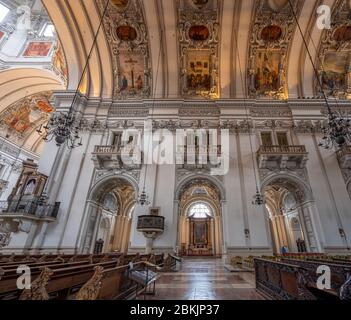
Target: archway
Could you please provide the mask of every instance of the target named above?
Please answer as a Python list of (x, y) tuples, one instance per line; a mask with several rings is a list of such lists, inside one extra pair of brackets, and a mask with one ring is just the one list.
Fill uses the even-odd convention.
[(179, 191), (178, 236), (177, 246), (181, 254), (185, 256), (210, 256), (221, 257), (223, 241), (222, 228), (221, 199), (221, 193), (217, 186), (211, 181), (205, 178), (196, 178), (184, 183)]
[(287, 176), (277, 176), (263, 182), (263, 190), (266, 201), (266, 209), (269, 219), (273, 250), (277, 254), (288, 252), (296, 253), (301, 252), (319, 252), (321, 247), (317, 238), (312, 213), (314, 203), (311, 192), (307, 185), (299, 181), (298, 178)]
[(83, 252), (88, 253), (121, 252), (126, 253), (128, 250), (130, 234), (136, 195), (135, 188), (129, 180), (121, 177), (111, 177), (93, 187), (88, 200), (87, 212), (89, 216), (84, 238)]

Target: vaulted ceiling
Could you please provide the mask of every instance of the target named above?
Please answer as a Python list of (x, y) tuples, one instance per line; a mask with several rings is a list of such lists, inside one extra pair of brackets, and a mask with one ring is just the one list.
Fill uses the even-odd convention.
[[(214, 39), (208, 46), (196, 46), (200, 49), (211, 48), (211, 54), (215, 57), (218, 76), (216, 97), (225, 98), (238, 98), (244, 96), (244, 90), (250, 95), (250, 79), (246, 76), (251, 67), (250, 60), (257, 50), (284, 48), (284, 93), (291, 98), (316, 96), (313, 68), (303, 43), (302, 37), (290, 12), (289, 0), (138, 0), (111, 0), (104, 23), (103, 31), (99, 32), (97, 39), (97, 46), (93, 49), (87, 74), (81, 86), (82, 92), (94, 97), (113, 98), (116, 94), (116, 90), (119, 86), (118, 69), (118, 51), (124, 45), (122, 41), (114, 41), (111, 31), (122, 25), (132, 25), (138, 33), (144, 32), (144, 53), (148, 60), (148, 67), (151, 71), (150, 76), (150, 95), (162, 98), (175, 98), (184, 95), (181, 82), (185, 66), (182, 60), (185, 48), (197, 48), (193, 41), (183, 38), (183, 31), (188, 27), (183, 24), (194, 25), (204, 24), (212, 32), (217, 32), (217, 43)], [(73, 1), (53, 0), (42, 0), (55, 26), (65, 54), (69, 68), (69, 89), (75, 89), (78, 83), (87, 57), (91, 48), (96, 30), (107, 0), (77, 0)], [(349, 1), (343, 0), (296, 0), (291, 0), (314, 62), (318, 62), (319, 49), (322, 37), (325, 31), (317, 27), (317, 8), (321, 5), (327, 5), (334, 10), (349, 5)], [(263, 27), (280, 24), (283, 34), (282, 38), (272, 44), (263, 44), (258, 35)], [(195, 3), (204, 4), (199, 10)], [(138, 10), (138, 14), (133, 17), (134, 10)], [(195, 4), (193, 13), (190, 5)]]
[[(75, 90), (79, 84), (82, 93), (90, 97), (106, 99), (132, 99), (153, 97), (171, 99), (179, 98), (222, 99), (249, 97), (276, 99), (299, 98), (310, 98), (318, 95), (314, 70), (309, 58), (309, 52), (319, 72), (323, 72), (323, 61), (341, 60), (350, 65), (350, 0), (109, 0), (70, 0), (41, 0), (54, 26), (64, 54), (68, 69), (67, 84), (63, 82), (49, 70), (31, 68), (20, 71), (11, 69), (0, 71), (0, 112), (21, 98), (20, 91), (28, 84), (36, 92), (61, 89)], [(316, 10), (322, 5), (328, 5), (333, 11), (332, 30), (323, 30), (317, 26), (319, 15)], [(350, 97), (340, 87), (340, 80), (333, 78), (333, 85), (339, 90), (331, 90), (330, 94), (341, 98)], [(91, 50), (105, 7), (106, 13), (96, 40), (96, 46)], [(81, 78), (89, 53), (90, 58), (85, 75)], [(325, 78), (326, 86), (330, 83), (330, 73), (333, 67)], [(291, 12), (292, 8), (296, 12), (298, 26)], [(299, 26), (308, 46), (306, 51)], [(336, 28), (341, 39), (335, 40)], [(340, 26), (348, 26), (341, 30)], [(351, 84), (343, 83), (344, 87)], [(133, 75), (125, 77), (127, 73)]]

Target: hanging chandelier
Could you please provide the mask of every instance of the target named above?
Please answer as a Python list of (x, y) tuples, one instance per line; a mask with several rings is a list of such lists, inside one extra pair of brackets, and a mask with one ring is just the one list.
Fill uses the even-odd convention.
[(252, 204), (255, 205), (260, 206), (265, 204), (266, 202), (264, 197), (260, 192), (258, 186), (256, 189), (256, 193), (253, 198)]
[[(341, 148), (351, 142), (350, 119), (345, 119), (341, 113), (336, 111), (332, 111), (327, 97), (324, 90), (321, 79), (317, 70), (316, 66), (314, 62), (309, 48), (297, 17), (292, 4), (290, 0), (288, 0), (290, 7), (304, 44), (306, 50), (313, 68), (316, 79), (326, 105), (327, 113), (327, 121), (326, 125), (321, 128), (324, 136), (319, 144), (320, 147), (324, 147), (325, 149), (336, 148)], [(324, 65), (321, 63), (322, 67)]]
[(145, 206), (150, 205), (149, 197), (148, 196), (144, 188), (143, 190), (139, 195), (137, 201), (138, 204), (142, 206)]
[(326, 149), (335, 148), (339, 149), (351, 142), (350, 119), (345, 119), (340, 112), (330, 110), (328, 114), (328, 120), (326, 125), (321, 128), (323, 135), (322, 141), (318, 145)]
[(97, 39), (109, 6), (111, 0), (107, 0), (107, 2), (100, 20), (98, 28), (94, 36), (93, 42), (88, 55), (79, 81), (74, 96), (73, 100), (68, 112), (57, 112), (53, 114), (49, 121), (45, 126), (41, 125), (36, 131), (42, 137), (45, 142), (55, 141), (57, 146), (59, 147), (66, 144), (69, 149), (71, 149), (82, 146), (82, 138), (78, 135), (82, 128), (82, 122), (78, 112), (74, 108), (77, 97), (79, 93), (79, 89), (81, 85), (88, 67), (91, 56), (92, 56), (93, 50), (97, 42)]
[(44, 126), (42, 125), (36, 130), (38, 134), (42, 136), (44, 141), (47, 142), (54, 140), (57, 146), (59, 147), (65, 143), (69, 149), (72, 149), (79, 146), (82, 146), (82, 139), (79, 135), (79, 131), (81, 130), (81, 122), (73, 112), (63, 113), (64, 112), (54, 113), (49, 122)]

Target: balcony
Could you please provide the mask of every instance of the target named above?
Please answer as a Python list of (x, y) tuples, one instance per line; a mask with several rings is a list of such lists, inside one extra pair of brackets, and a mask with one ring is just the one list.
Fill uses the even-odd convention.
[(186, 169), (192, 169), (196, 168), (201, 169), (207, 169), (220, 167), (221, 163), (219, 158), (221, 157), (221, 146), (213, 146), (201, 147), (194, 145), (188, 145), (184, 146), (178, 146), (176, 154), (176, 160), (179, 167)]
[(36, 221), (42, 221), (51, 222), (56, 221), (60, 205), (57, 201), (54, 205), (38, 203), (37, 201), (0, 201), (0, 222), (3, 221), (17, 219), (15, 220)]
[(351, 146), (346, 146), (336, 152), (337, 156), (341, 169), (347, 169), (351, 168)]
[(92, 159), (96, 167), (100, 169), (124, 169), (128, 170), (139, 169), (141, 168), (142, 160), (142, 153), (135, 152), (135, 156), (133, 153), (136, 147), (133, 145), (122, 147), (114, 145), (108, 146), (95, 146), (94, 152), (92, 154)]
[(258, 152), (258, 165), (260, 169), (269, 169), (274, 170), (278, 169), (282, 170), (287, 169), (299, 169), (304, 168), (308, 159), (308, 154), (306, 150), (305, 146), (290, 146), (261, 146)]

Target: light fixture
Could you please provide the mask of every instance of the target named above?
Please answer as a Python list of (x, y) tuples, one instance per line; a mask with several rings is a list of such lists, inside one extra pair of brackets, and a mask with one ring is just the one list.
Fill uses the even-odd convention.
[(72, 149), (79, 146), (82, 146), (82, 138), (78, 135), (81, 128), (80, 121), (77, 117), (73, 112), (68, 112), (67, 114), (60, 112), (54, 114), (49, 121), (45, 126), (42, 125), (36, 130), (39, 135), (43, 136), (43, 140), (46, 142), (51, 142), (49, 141), (55, 140), (57, 146), (59, 147), (66, 142), (68, 148)]
[(327, 113), (327, 118), (326, 125), (321, 128), (324, 135), (322, 140), (319, 144), (320, 147), (324, 147), (325, 149), (336, 148), (341, 148), (351, 142), (350, 119), (345, 119), (341, 113), (336, 111), (332, 111), (328, 99), (326, 95), (319, 75), (308, 46), (300, 25), (292, 4), (290, 0), (288, 0), (290, 7), (298, 28), (313, 68), (317, 82), (324, 99), (326, 105)]
[(145, 190), (145, 187), (142, 192), (139, 194), (137, 202), (139, 205), (144, 206), (150, 205), (149, 197), (148, 196)]
[(68, 112), (62, 112), (54, 113), (49, 121), (45, 126), (41, 125), (36, 131), (42, 137), (45, 142), (55, 141), (57, 146), (60, 147), (65, 143), (70, 150), (76, 147), (82, 146), (82, 138), (78, 135), (82, 128), (81, 115), (76, 112), (74, 108), (81, 84), (89, 64), (90, 59), (97, 41), (98, 36), (103, 23), (103, 20), (106, 14), (110, 1), (108, 0), (105, 7), (97, 30), (94, 36), (94, 39), (90, 51), (88, 55), (79, 81), (74, 96), (73, 100)]
[[(256, 187), (256, 193), (253, 198), (255, 199), (252, 202), (253, 205), (261, 206), (261, 205), (265, 204), (264, 196), (260, 193), (260, 186), (257, 172), (256, 171), (254, 152), (253, 147), (251, 133), (251, 126), (249, 121), (249, 117), (248, 110), (246, 102), (247, 98), (247, 91), (245, 88), (245, 82), (243, 78), (243, 73), (240, 59), (240, 55), (238, 53), (237, 58), (238, 56), (238, 62), (240, 74), (242, 89), (244, 93), (244, 104), (246, 116), (246, 120), (248, 125), (249, 137), (249, 141), (251, 152), (252, 162), (255, 181)], [(239, 52), (238, 40), (238, 36), (236, 32), (237, 31), (234, 32), (236, 47), (236, 52)]]
[[(138, 204), (142, 206), (147, 206), (151, 204), (151, 203), (147, 194), (145, 190), (146, 185), (146, 181), (148, 166), (148, 164), (145, 164), (145, 171), (142, 191), (139, 195), (137, 201)], [(151, 123), (153, 122), (153, 118), (155, 105), (156, 101), (156, 93), (158, 80), (158, 76), (160, 64), (161, 55), (162, 47), (162, 43), (160, 43), (159, 50), (158, 60), (156, 74), (155, 81), (154, 94), (153, 99), (152, 110), (150, 119)], [(163, 36), (163, 32), (161, 28), (160, 38), (160, 42), (162, 42)], [(146, 152), (146, 159), (148, 159), (149, 144), (148, 144)]]
[(322, 140), (318, 145), (327, 149), (334, 147), (335, 148), (341, 148), (347, 144), (351, 143), (350, 119), (346, 119), (342, 117), (341, 113), (336, 111), (332, 111), (332, 112), (328, 114), (328, 120), (326, 125), (321, 128), (324, 136), (323, 136)]
[(256, 193), (253, 198), (252, 204), (255, 205), (260, 206), (265, 204), (266, 202), (264, 197), (260, 192), (258, 187), (257, 186)]

